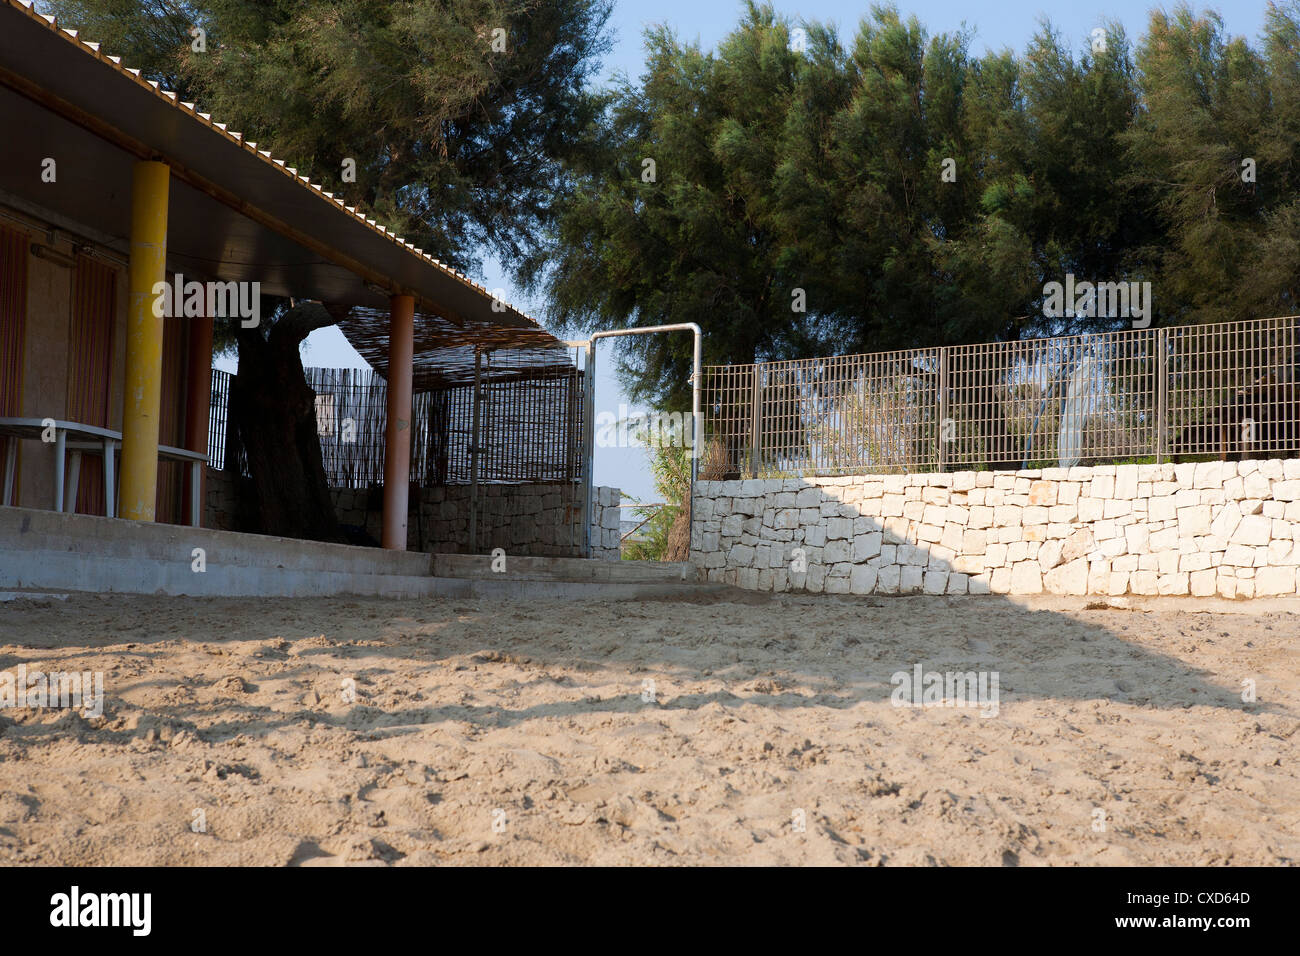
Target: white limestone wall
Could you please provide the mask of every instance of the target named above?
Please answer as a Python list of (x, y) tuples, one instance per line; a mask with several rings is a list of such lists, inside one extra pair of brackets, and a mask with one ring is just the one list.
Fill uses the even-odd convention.
[(606, 560), (621, 560), (621, 523), (623, 515), (621, 507), (622, 491), (616, 487), (596, 486), (593, 490), (591, 516), (591, 557)]
[(1236, 598), (1297, 594), (1300, 559), (1300, 459), (1186, 464), (1100, 466), (1022, 471), (709, 481), (697, 482), (691, 556), (701, 578), (754, 590), (846, 593), (1184, 595)]

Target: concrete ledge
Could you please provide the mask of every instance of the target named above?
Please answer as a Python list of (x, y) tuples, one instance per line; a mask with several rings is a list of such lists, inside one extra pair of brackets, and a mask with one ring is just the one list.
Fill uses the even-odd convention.
[[(400, 598), (473, 597), (573, 600), (618, 600), (699, 595), (731, 590), (720, 586), (702, 586), (683, 576), (684, 565), (573, 559), (507, 557), (509, 574), (492, 573), (490, 557), (412, 553), (28, 509), (0, 507), (0, 592), (57, 593), (72, 592), (254, 597), (326, 597), (348, 595)], [(204, 549), (205, 571), (193, 571), (195, 548)]]
[(142, 559), (181, 564), (189, 575), (194, 548), (203, 548), (207, 565), (292, 570), (372, 574), (426, 575), (430, 572), (429, 554), (404, 552), (157, 523), (0, 506), (0, 551), (45, 550), (80, 555), (110, 555), (125, 562)]
[(493, 558), (489, 555), (437, 554), (432, 556), (432, 573), (437, 576), (491, 580), (593, 582), (666, 582), (691, 581), (695, 579), (694, 569), (687, 562), (619, 561), (591, 560), (576, 558), (542, 558), (510, 555), (507, 550), (504, 572), (492, 570)]
[[(0, 589), (25, 589), (219, 596), (315, 596), (350, 594), (400, 597), (434, 593), (455, 593), (455, 582), (436, 584), (429, 574), (429, 556), (273, 537), (17, 508), (0, 508)], [(194, 571), (194, 549), (203, 549), (205, 571)]]

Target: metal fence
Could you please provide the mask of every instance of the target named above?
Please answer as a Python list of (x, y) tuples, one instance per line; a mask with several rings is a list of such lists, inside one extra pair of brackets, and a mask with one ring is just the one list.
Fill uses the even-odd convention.
[(1220, 324), (1154, 329), (705, 368), (703, 390), (708, 477), (1023, 468), (1111, 462), (1282, 456), (1300, 453), (1299, 355), (1300, 317), (1287, 317)]
[[(212, 369), (211, 374), (208, 443), (207, 451), (210, 467), (221, 471), (226, 467), (229, 394), (231, 373), (218, 369)], [(246, 468), (241, 471), (246, 474)]]

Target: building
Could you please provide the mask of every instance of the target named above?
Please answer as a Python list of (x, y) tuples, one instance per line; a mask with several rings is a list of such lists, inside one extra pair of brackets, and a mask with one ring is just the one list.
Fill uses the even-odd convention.
[[(381, 503), (383, 547), (397, 552), (408, 547), (412, 509), (412, 461), (427, 461), (429, 448), (412, 448), (412, 410), (421, 395), (440, 391), (462, 416), (486, 413), (481, 401), (487, 385), (559, 379), (578, 383), (545, 442), (566, 464), (559, 484), (573, 489), (564, 511), (600, 526), (578, 485), (589, 473), (582, 446), (585, 378), (571, 354), (533, 320), (308, 180), (265, 148), (210, 117), (20, 0), (0, 0), (0, 127), (8, 132), (0, 160), (0, 456), (5, 496), (0, 505), (159, 523), (201, 525), (207, 498), (213, 311), (234, 305), (253, 282), (263, 293), (346, 306), (343, 331), (384, 378)], [(199, 315), (160, 318), (155, 314), (156, 284), (175, 282), (215, 283)], [(479, 484), (513, 481), (508, 463), (488, 461), (472, 440), (466, 444), (479, 501), (492, 497)], [(454, 425), (446, 408), (421, 434), (449, 456)], [(573, 540), (572, 554), (588, 554), (586, 540)], [(530, 419), (515, 407), (517, 427)]]

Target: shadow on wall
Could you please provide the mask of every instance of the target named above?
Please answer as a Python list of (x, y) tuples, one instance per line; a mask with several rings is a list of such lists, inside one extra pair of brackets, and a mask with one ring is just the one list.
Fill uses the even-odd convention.
[(691, 558), (703, 579), (761, 591), (805, 590), (814, 593), (950, 594), (1177, 595), (1240, 597), (1296, 595), (1300, 562), (1300, 461), (1103, 466), (1011, 472), (969, 472), (828, 478), (759, 479), (698, 482)]

